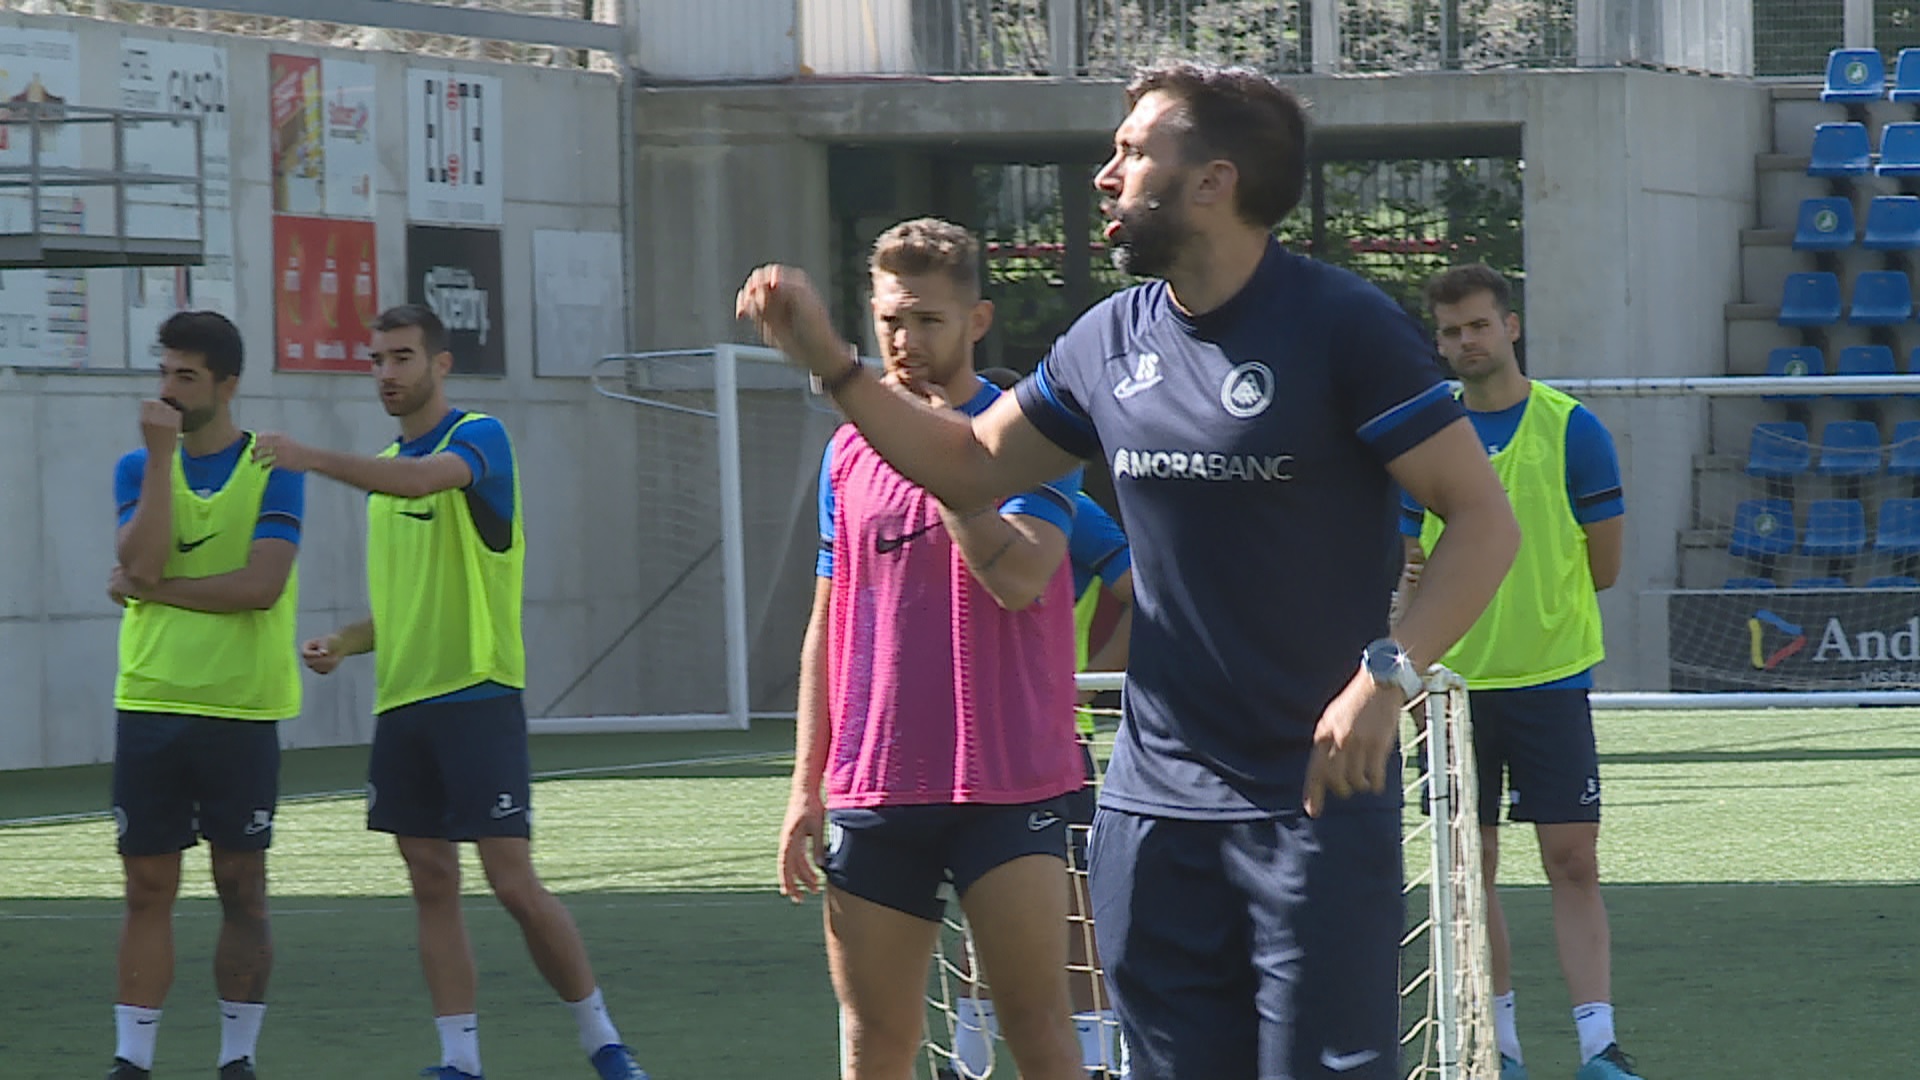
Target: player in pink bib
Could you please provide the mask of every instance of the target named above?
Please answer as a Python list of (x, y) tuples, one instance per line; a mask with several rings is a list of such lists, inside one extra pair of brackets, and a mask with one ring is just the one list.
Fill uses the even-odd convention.
[[(1074, 736), (1072, 595), (1065, 559), (1078, 473), (993, 506), (951, 509), (899, 474), (849, 425), (831, 440), (820, 471), (821, 549), (814, 607), (802, 652), (794, 786), (780, 848), (780, 889), (795, 900), (820, 886), (815, 863), (825, 870), (828, 961), (846, 1022), (846, 1080), (907, 1080), (921, 1042), (928, 967), (944, 906), (938, 890), (950, 883), (966, 912), (1019, 1074), (1032, 1080), (1083, 1080), (1067, 985), (1066, 796), (1083, 787), (1083, 766)], [(960, 226), (923, 218), (896, 226), (877, 240), (871, 262), (875, 329), (890, 381), (899, 391), (977, 415), (1001, 394), (973, 372), (972, 348), (991, 324), (992, 306), (978, 295), (978, 243)]]

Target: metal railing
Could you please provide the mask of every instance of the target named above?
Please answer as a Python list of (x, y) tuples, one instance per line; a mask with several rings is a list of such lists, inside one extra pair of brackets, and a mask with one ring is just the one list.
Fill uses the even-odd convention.
[(902, 74), (951, 75), (1124, 75), (1144, 63), (1183, 58), (1244, 65), (1272, 72), (1365, 73), (1632, 64), (1729, 74), (1751, 73), (1751, 0), (1479, 0), (793, 0), (800, 33), (798, 70), (825, 75)]

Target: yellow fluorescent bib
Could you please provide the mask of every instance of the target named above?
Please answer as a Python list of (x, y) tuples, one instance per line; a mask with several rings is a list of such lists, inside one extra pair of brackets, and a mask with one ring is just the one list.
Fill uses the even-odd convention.
[[(276, 602), (267, 610), (210, 614), (130, 599), (121, 622), (115, 706), (122, 711), (175, 713), (229, 719), (274, 721), (296, 717), (302, 705), (294, 625), (298, 602), (297, 565)], [(178, 451), (172, 455), (171, 479), (172, 535), (163, 577), (201, 579), (240, 570), (247, 565), (270, 468), (250, 460), (252, 435), (248, 433), (231, 477), (221, 489), (203, 498), (188, 488)]]
[[(368, 587), (375, 632), (376, 714), (490, 681), (517, 688), (525, 687), (525, 655), (521, 629), (524, 546), (519, 478), (516, 468), (510, 545), (504, 553), (489, 550), (473, 523), (465, 489), (449, 489), (417, 500), (376, 493), (368, 496)], [(461, 425), (487, 417), (469, 412), (451, 427), (434, 452), (444, 452)], [(397, 443), (382, 451), (383, 458), (397, 455)]]
[[(1601, 615), (1592, 579), (1585, 531), (1573, 515), (1566, 484), (1566, 429), (1578, 400), (1536, 381), (1514, 439), (1490, 460), (1512, 504), (1522, 537), (1514, 564), (1486, 611), (1441, 662), (1461, 675), (1473, 689), (1516, 689), (1553, 682), (1583, 672), (1605, 659)], [(1423, 550), (1432, 552), (1445, 524), (1429, 510), (1420, 533)]]

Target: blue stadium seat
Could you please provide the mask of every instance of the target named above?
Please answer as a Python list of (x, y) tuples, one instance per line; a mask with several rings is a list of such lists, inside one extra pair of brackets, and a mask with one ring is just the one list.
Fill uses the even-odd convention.
[(1908, 103), (1920, 101), (1920, 49), (1909, 48), (1901, 50), (1896, 59), (1894, 82), (1888, 96), (1894, 102)]
[(1843, 197), (1826, 197), (1804, 200), (1800, 206), (1792, 247), (1801, 251), (1841, 251), (1851, 247), (1855, 240), (1856, 229), (1851, 200)]
[(1858, 499), (1826, 499), (1813, 501), (1809, 507), (1806, 524), (1800, 543), (1801, 554), (1816, 557), (1838, 557), (1858, 554), (1867, 543), (1864, 508)]
[(1776, 588), (1775, 582), (1769, 578), (1749, 577), (1736, 577), (1726, 579), (1721, 588), (1728, 590), (1771, 590)]
[(1920, 499), (1890, 498), (1882, 501), (1879, 508), (1874, 547), (1877, 554), (1896, 556), (1909, 556), (1920, 555)]
[(1789, 587), (1797, 589), (1840, 589), (1849, 587), (1849, 582), (1843, 577), (1806, 577), (1794, 579)]
[(1913, 315), (1913, 300), (1910, 282), (1906, 273), (1899, 271), (1872, 271), (1859, 274), (1855, 281), (1848, 321), (1854, 325), (1877, 326), (1897, 325), (1911, 320)]
[(1864, 234), (1860, 245), (1867, 250), (1886, 251), (1902, 251), (1920, 249), (1920, 196), (1877, 196), (1870, 202), (1866, 217)]
[[(1809, 346), (1771, 348), (1767, 356), (1766, 374), (1773, 377), (1790, 378), (1826, 374), (1824, 355), (1818, 347)], [(1816, 395), (1808, 394), (1773, 394), (1764, 396), (1766, 400), (1783, 401), (1812, 401)]]
[(1806, 426), (1799, 422), (1771, 422), (1757, 424), (1752, 430), (1748, 457), (1745, 469), (1747, 475), (1758, 477), (1791, 477), (1807, 472), (1811, 466), (1811, 447)]
[(1792, 502), (1785, 499), (1755, 499), (1741, 501), (1736, 507), (1730, 549), (1732, 556), (1743, 558), (1763, 558), (1790, 554), (1795, 548), (1796, 536)]
[[(1887, 377), (1896, 374), (1894, 355), (1890, 347), (1882, 345), (1844, 347), (1836, 357), (1833, 375)], [(1882, 393), (1838, 394), (1832, 396), (1860, 399), (1876, 399), (1888, 396)]]
[(1807, 176), (1821, 178), (1838, 178), (1867, 175), (1873, 171), (1871, 142), (1865, 125), (1853, 122), (1816, 124)]
[(1920, 589), (1920, 580), (1909, 576), (1901, 575), (1886, 575), (1870, 578), (1865, 584), (1865, 588)]
[(1831, 421), (1822, 430), (1818, 471), (1823, 476), (1868, 476), (1878, 474), (1883, 463), (1878, 426), (1869, 420)]
[(1902, 421), (1895, 426), (1888, 448), (1888, 464), (1887, 471), (1890, 476), (1920, 476), (1920, 421)]
[(1812, 327), (1833, 325), (1839, 322), (1842, 308), (1839, 279), (1834, 273), (1790, 273), (1783, 284), (1779, 325), (1793, 327)]
[(1823, 102), (1868, 103), (1880, 100), (1886, 93), (1886, 74), (1884, 60), (1876, 49), (1846, 49), (1832, 50), (1828, 61), (1826, 82), (1821, 94)]
[(1877, 174), (1883, 176), (1897, 176), (1920, 175), (1920, 122), (1887, 123), (1882, 129), (1880, 157), (1875, 169)]

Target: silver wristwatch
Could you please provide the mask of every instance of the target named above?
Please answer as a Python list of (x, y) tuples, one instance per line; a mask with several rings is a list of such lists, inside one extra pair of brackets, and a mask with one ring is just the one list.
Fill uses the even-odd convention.
[(1392, 638), (1381, 638), (1367, 645), (1361, 657), (1361, 668), (1376, 686), (1396, 686), (1409, 701), (1423, 691), (1423, 680), (1406, 649)]

